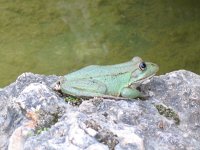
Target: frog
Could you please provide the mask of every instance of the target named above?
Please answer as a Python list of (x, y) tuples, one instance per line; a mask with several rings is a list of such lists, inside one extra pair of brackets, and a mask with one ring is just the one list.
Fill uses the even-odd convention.
[(116, 98), (135, 99), (136, 98), (142, 97), (141, 91), (138, 90), (138, 87), (145, 81), (151, 78), (156, 74), (159, 69), (158, 65), (154, 63), (150, 62), (144, 62), (140, 57), (136, 56), (129, 61), (118, 64), (110, 65), (91, 65), (83, 68), (74, 72), (64, 75), (59, 82), (59, 90), (64, 94), (69, 95), (75, 97), (100, 97), (105, 98), (109, 97)]

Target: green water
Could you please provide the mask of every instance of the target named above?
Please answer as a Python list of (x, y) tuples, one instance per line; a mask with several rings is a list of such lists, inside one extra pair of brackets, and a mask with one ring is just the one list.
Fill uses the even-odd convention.
[(0, 0), (0, 86), (2, 87), (14, 81), (18, 75), (24, 72), (32, 72), (42, 74), (53, 74), (62, 75), (86, 65), (93, 64), (112, 64), (130, 60), (134, 56), (139, 56), (146, 60), (157, 63), (160, 67), (159, 75), (161, 74), (179, 69), (186, 69), (200, 74), (200, 1), (196, 0), (106, 0), (26, 0)]

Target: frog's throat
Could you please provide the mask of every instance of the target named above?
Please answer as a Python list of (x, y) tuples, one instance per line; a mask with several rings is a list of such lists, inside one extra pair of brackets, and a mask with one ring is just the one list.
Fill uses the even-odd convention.
[(152, 74), (152, 75), (148, 77), (142, 78), (139, 80), (135, 81), (135, 82), (130, 84), (129, 86), (137, 87), (141, 86), (139, 85), (141, 84), (145, 81), (150, 79), (156, 74)]

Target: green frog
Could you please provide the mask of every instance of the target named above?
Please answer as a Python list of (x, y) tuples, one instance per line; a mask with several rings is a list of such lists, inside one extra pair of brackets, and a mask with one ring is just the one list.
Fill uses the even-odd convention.
[(133, 59), (127, 62), (119, 64), (102, 66), (97, 65), (93, 65), (85, 67), (77, 71), (68, 74), (64, 76), (60, 82), (60, 89), (62, 93), (73, 96), (78, 97), (113, 97), (120, 98), (118, 97), (132, 99), (139, 97), (143, 97), (141, 93), (137, 88), (143, 82), (155, 75), (159, 68), (156, 64), (149, 62), (145, 62), (139, 57), (134, 57)]

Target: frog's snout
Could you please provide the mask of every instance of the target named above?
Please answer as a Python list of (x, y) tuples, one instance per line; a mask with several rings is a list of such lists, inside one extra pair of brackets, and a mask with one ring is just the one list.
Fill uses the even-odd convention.
[(150, 70), (152, 71), (152, 75), (154, 73), (155, 75), (157, 71), (158, 73), (159, 67), (157, 64), (151, 63)]

